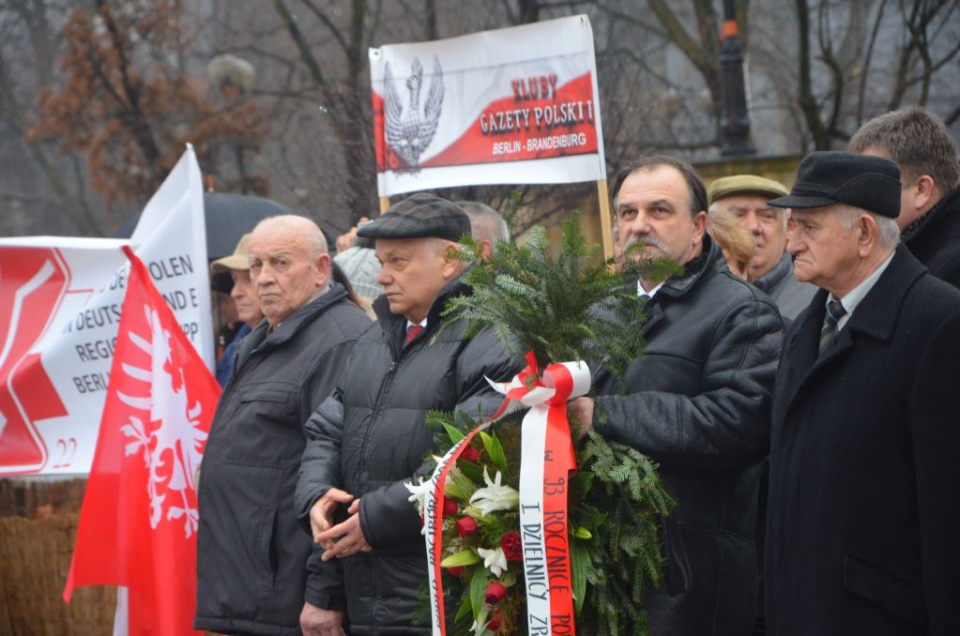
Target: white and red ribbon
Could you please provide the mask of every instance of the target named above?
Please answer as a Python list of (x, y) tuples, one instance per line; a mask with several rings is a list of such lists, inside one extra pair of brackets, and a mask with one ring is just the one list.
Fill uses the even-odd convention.
[(475, 436), (509, 413), (525, 406), (530, 408), (522, 424), (520, 488), (520, 520), (527, 599), (528, 630), (531, 635), (574, 634), (574, 606), (570, 563), (567, 500), (569, 474), (576, 466), (565, 402), (588, 393), (591, 380), (589, 369), (585, 362), (569, 362), (549, 365), (540, 377), (533, 352), (527, 354), (528, 366), (508, 383), (489, 383), (506, 397), (493, 417), (480, 424), (441, 458), (433, 474), (424, 512), (425, 535), (431, 596), (431, 611), (434, 636), (446, 634), (441, 575), (444, 485), (450, 469)]

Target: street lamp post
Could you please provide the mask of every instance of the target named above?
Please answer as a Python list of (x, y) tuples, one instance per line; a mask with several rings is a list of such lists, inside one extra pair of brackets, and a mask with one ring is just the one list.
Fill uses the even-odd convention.
[(724, 0), (724, 20), (721, 36), (721, 76), (722, 98), (721, 125), (721, 156), (753, 155), (757, 152), (751, 141), (750, 122), (746, 101), (742, 51), (741, 50), (738, 24), (736, 19), (735, 0)]

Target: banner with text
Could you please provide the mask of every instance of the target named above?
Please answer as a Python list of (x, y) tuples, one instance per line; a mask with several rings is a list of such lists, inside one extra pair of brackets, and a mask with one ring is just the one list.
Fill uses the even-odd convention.
[(374, 121), (379, 195), (386, 196), (427, 189), (484, 184), (567, 183), (606, 179), (593, 39), (590, 22), (586, 16), (576, 16), (433, 42), (384, 46), (370, 51)]
[[(88, 473), (96, 445), (130, 263), (120, 250), (127, 240), (56, 237), (0, 238), (0, 475)], [(190, 147), (146, 207), (129, 243), (145, 264), (158, 289), (176, 314), (178, 322), (208, 366), (212, 366), (214, 355), (201, 174), (193, 151)]]

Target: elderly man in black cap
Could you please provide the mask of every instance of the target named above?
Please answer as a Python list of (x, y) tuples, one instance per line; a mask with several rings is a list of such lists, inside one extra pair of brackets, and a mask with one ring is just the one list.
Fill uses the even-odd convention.
[(788, 249), (795, 258), (795, 277), (822, 288), (788, 331), (774, 395), (765, 573), (767, 629), (770, 635), (960, 634), (960, 372), (960, 292), (934, 277), (899, 243), (900, 171), (890, 159), (835, 152), (816, 152), (803, 159), (791, 194), (769, 203), (791, 209)]
[(337, 392), (320, 406), (306, 425), (310, 439), (304, 454), (296, 498), (301, 519), (324, 550), (320, 560), (312, 563), (307, 601), (320, 610), (301, 623), (306, 634), (339, 634), (346, 624), (352, 634), (429, 634), (429, 627), (410, 625), (420, 603), (418, 591), (428, 575), (419, 515), (404, 484), (427, 472), (423, 459), (433, 447), (433, 432), (424, 423), (428, 410), (461, 410), (473, 416), (493, 414), (502, 399), (484, 379), (506, 380), (521, 369), (520, 361), (506, 356), (492, 330), (485, 329), (469, 340), (464, 339), (465, 322), (455, 320), (440, 331), (441, 315), (449, 299), (470, 292), (460, 278), (466, 264), (455, 255), (456, 241), (471, 231), (470, 219), (452, 201), (420, 193), (393, 206), (385, 215), (358, 230), (358, 236), (376, 239), (376, 254), (382, 265), (378, 280), (385, 292), (373, 304), (380, 321), (361, 337), (343, 373)]

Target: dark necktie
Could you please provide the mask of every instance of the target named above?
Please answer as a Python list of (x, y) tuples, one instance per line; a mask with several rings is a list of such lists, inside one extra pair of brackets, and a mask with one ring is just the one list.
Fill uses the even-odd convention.
[(424, 327), (420, 325), (411, 325), (407, 327), (406, 338), (406, 344), (408, 345), (416, 338), (420, 335), (424, 329)]
[(823, 327), (821, 331), (819, 349), (821, 353), (831, 344), (836, 340), (839, 320), (847, 313), (840, 301), (836, 300), (831, 300), (827, 304)]

